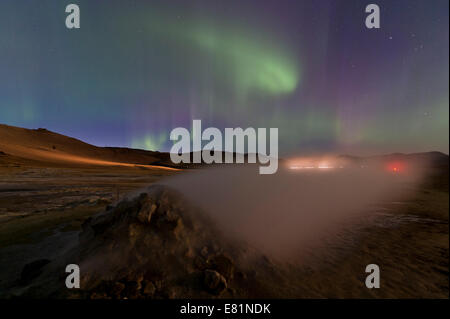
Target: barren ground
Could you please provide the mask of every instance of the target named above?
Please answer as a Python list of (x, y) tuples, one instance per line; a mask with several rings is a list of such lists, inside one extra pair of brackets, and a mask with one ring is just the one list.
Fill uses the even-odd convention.
[[(248, 297), (363, 298), (448, 298), (449, 290), (448, 274), (449, 268), (448, 187), (447, 172), (438, 172), (417, 190), (415, 198), (405, 202), (383, 203), (383, 207), (379, 207), (379, 213), (370, 226), (355, 230), (356, 234), (345, 234), (342, 239), (327, 246), (326, 253), (309, 265), (278, 273), (277, 287), (271, 287), (271, 280), (267, 280), (267, 286), (259, 284), (253, 288), (250, 283), (246, 293)], [(0, 166), (0, 292), (7, 294), (9, 286), (16, 282), (24, 265), (34, 260), (43, 258), (54, 259), (76, 244), (81, 225), (85, 219), (103, 210), (129, 193), (140, 189), (176, 172), (167, 170), (135, 167), (47, 167), (18, 161)], [(366, 264), (377, 263), (382, 270), (381, 282), (383, 289), (367, 289), (364, 285)]]
[[(184, 174), (180, 170), (159, 166), (166, 164), (167, 160), (162, 153), (112, 148), (100, 148), (45, 130), (29, 130), (0, 125), (0, 296), (11, 296), (10, 288), (18, 283), (23, 266), (38, 259), (56, 259), (77, 244), (82, 223), (88, 218), (105, 210), (108, 205), (113, 205), (125, 197), (172, 174)], [(324, 244), (325, 249), (308, 263), (277, 268), (277, 263), (264, 262), (260, 265), (256, 264), (244, 281), (229, 283), (237, 289), (224, 292), (220, 297), (330, 298), (449, 298), (449, 226), (448, 157), (447, 166), (430, 170), (428, 179), (415, 189), (414, 194), (408, 201), (379, 203), (370, 221), (348, 231), (332, 242)], [(364, 283), (366, 275), (365, 266), (372, 263), (379, 264), (381, 271), (381, 289), (367, 289)]]

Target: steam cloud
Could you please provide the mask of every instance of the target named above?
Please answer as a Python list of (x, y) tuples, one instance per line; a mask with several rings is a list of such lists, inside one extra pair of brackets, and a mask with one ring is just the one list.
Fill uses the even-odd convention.
[(215, 167), (183, 174), (168, 179), (163, 183), (178, 190), (209, 214), (224, 234), (234, 239), (242, 240), (266, 254), (279, 258), (300, 254), (303, 250), (321, 243), (323, 239), (335, 233), (343, 223), (360, 218), (369, 214), (371, 205), (386, 201), (398, 200), (407, 193), (407, 189), (419, 180), (421, 174), (410, 172), (406, 175), (393, 174), (379, 169), (364, 168), (296, 171), (283, 168), (273, 175), (259, 175), (256, 165), (234, 165), (227, 167)]

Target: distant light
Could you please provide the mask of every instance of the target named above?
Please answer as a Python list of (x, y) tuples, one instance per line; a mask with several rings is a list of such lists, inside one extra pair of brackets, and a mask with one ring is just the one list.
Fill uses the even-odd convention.
[(407, 167), (406, 167), (405, 163), (401, 162), (397, 161), (399, 162), (396, 162), (388, 163), (386, 168), (387, 168), (388, 171), (395, 173), (403, 173), (405, 172)]
[(319, 166), (291, 166), (288, 168), (293, 169), (331, 169), (335, 167), (331, 166), (326, 166), (323, 165)]

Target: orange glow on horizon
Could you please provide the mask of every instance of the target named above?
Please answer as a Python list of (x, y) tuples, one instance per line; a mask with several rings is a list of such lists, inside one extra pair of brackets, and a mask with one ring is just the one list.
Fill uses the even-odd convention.
[(405, 164), (401, 162), (392, 162), (387, 164), (387, 170), (391, 172), (396, 173), (404, 172), (405, 170)]

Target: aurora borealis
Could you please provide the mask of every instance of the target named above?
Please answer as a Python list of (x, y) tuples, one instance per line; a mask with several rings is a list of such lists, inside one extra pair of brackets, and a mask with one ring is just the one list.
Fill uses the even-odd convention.
[[(1, 0), (0, 8), (0, 123), (31, 128), (42, 127), (101, 146), (124, 146), (167, 151), (170, 147), (169, 132), (177, 126), (190, 127), (193, 119), (201, 119), (205, 126), (226, 127), (279, 127), (280, 155), (315, 151), (359, 154), (397, 152), (442, 151), (448, 153), (449, 83), (449, 0), (354, 1), (328, 0), (193, 1), (189, 0), (143, 1), (113, 1)], [(79, 4), (81, 12), (81, 27), (78, 31), (65, 29), (65, 6), (70, 3)], [(375, 3), (381, 7), (381, 29), (365, 29), (365, 5)]]

